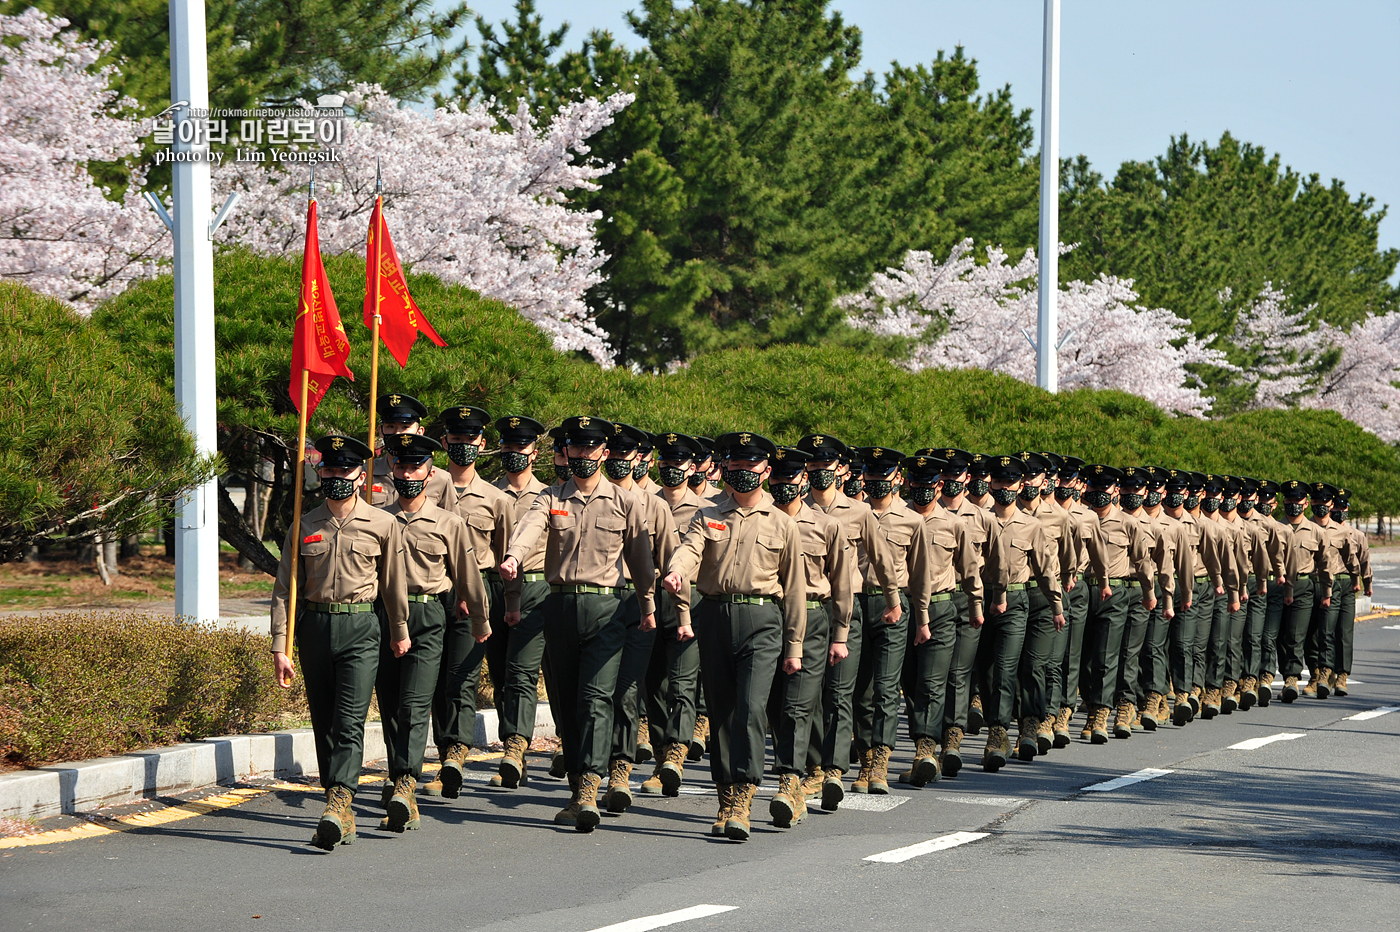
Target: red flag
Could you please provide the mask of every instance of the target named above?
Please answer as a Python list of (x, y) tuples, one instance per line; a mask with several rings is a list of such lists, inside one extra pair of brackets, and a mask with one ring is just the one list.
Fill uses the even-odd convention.
[(346, 363), (350, 350), (319, 251), (316, 202), (312, 200), (309, 204), (303, 266), (300, 306), (294, 327), (290, 393), (294, 405), (300, 406), (300, 377), (303, 370), (308, 371), (308, 410), (304, 413), (308, 419), (329, 388), (335, 376), (355, 379)]
[(382, 200), (377, 199), (370, 223), (367, 246), (366, 287), (364, 310), (364, 324), (372, 329), (374, 317), (374, 275), (379, 277), (380, 334), (386, 347), (401, 367), (406, 366), (410, 350), (420, 331), (438, 346), (446, 346), (414, 301), (409, 292), (404, 273), (382, 214)]

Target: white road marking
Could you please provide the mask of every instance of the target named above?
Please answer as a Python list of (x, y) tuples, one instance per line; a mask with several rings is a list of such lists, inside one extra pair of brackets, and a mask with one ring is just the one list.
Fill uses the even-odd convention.
[(1104, 782), (1085, 787), (1083, 792), (1107, 792), (1116, 790), (1127, 786), (1173, 773), (1175, 771), (1170, 770), (1153, 768), (1147, 768), (1136, 772)]
[(1237, 750), (1256, 750), (1274, 742), (1298, 739), (1305, 736), (1305, 733), (1281, 733), (1273, 735), (1250, 739), (1231, 745), (1226, 749)]
[(940, 801), (977, 805), (993, 806), (1007, 809), (1019, 807), (1028, 801), (1024, 798), (1001, 796), (982, 796), (948, 797), (941, 796), (935, 798)]
[(911, 797), (899, 795), (865, 795), (848, 793), (839, 805), (841, 811), (847, 810), (877, 812), (889, 811), (908, 801)]
[(867, 861), (889, 863), (900, 863), (924, 855), (954, 847), (987, 837), (991, 833), (981, 832), (956, 832), (912, 845), (868, 856), (863, 859)]
[(643, 932), (695, 919), (703, 918), (737, 909), (737, 907), (719, 905), (701, 904), (696, 906), (661, 914), (633, 919), (592, 930), (590, 932)]
[(1345, 718), (1342, 720), (1360, 721), (1364, 721), (1379, 717), (1393, 712), (1400, 711), (1400, 706), (1387, 706), (1361, 712)]
[(1384, 630), (1400, 630), (1400, 625), (1388, 625), (1383, 627)]

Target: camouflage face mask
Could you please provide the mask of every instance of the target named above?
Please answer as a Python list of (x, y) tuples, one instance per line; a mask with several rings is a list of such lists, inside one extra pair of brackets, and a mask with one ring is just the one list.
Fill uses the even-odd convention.
[(480, 450), (476, 444), (464, 443), (447, 443), (447, 453), (452, 462), (459, 466), (465, 467), (475, 464)]
[(759, 488), (762, 483), (762, 477), (760, 473), (739, 469), (725, 469), (723, 482), (733, 488), (736, 493), (743, 494), (751, 492)]
[(680, 467), (668, 466), (661, 466), (659, 469), (659, 474), (662, 484), (668, 488), (676, 488), (687, 482), (687, 477), (684, 469)]
[(796, 500), (802, 488), (798, 482), (782, 482), (780, 483), (770, 483), (770, 493), (777, 505), (786, 505)]
[(517, 474), (529, 468), (530, 464), (529, 454), (513, 451), (503, 451), (500, 455), (500, 462), (507, 473)]
[(909, 488), (909, 495), (908, 500), (919, 507), (926, 507), (934, 501), (936, 489), (931, 487), (916, 486)]

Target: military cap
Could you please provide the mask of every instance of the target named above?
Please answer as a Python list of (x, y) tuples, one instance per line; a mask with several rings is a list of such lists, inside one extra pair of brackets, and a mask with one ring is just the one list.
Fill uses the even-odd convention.
[(1146, 487), (1150, 480), (1149, 467), (1137, 466), (1123, 467), (1121, 484), (1124, 488), (1133, 489)]
[(1277, 497), (1281, 490), (1280, 484), (1270, 480), (1261, 480), (1259, 483), (1259, 494), (1262, 499), (1272, 499)]
[(1308, 495), (1313, 501), (1324, 502), (1332, 501), (1336, 495), (1337, 489), (1335, 486), (1324, 482), (1314, 482), (1309, 487)]
[(642, 440), (647, 437), (646, 431), (624, 423), (616, 422), (613, 425), (613, 431), (608, 443), (610, 451), (615, 454), (627, 454), (639, 449)]
[(715, 450), (715, 440), (704, 436), (696, 435), (694, 439), (698, 447), (698, 451), (695, 457), (696, 463), (700, 464), (713, 457)]
[(400, 393), (386, 393), (376, 398), (376, 411), (380, 422), (411, 422), (425, 420), (429, 411), (421, 402), (412, 396)]
[(1308, 483), (1295, 479), (1293, 480), (1288, 480), (1282, 483), (1280, 489), (1285, 499), (1299, 499), (1307, 497), (1310, 491)]
[(872, 446), (856, 448), (866, 469), (886, 473), (899, 467), (905, 459), (905, 455), (900, 451), (884, 447)]
[(1105, 464), (1087, 464), (1080, 468), (1080, 477), (1086, 480), (1090, 486), (1104, 487), (1122, 482), (1124, 475), (1122, 470)]
[(911, 481), (917, 481), (930, 484), (938, 480), (944, 471), (949, 468), (948, 461), (940, 457), (928, 455), (921, 452), (904, 460), (902, 465)]
[(1168, 491), (1175, 492), (1183, 492), (1188, 491), (1191, 485), (1191, 473), (1180, 470), (1170, 469), (1165, 471), (1167, 476), (1164, 488)]
[(490, 414), (482, 408), (466, 405), (452, 406), (444, 410), (441, 416), (447, 433), (471, 435), (480, 432), (491, 420)]
[(824, 434), (810, 434), (800, 438), (795, 447), (810, 455), (813, 461), (833, 461), (849, 456), (850, 449), (839, 439)]
[(655, 447), (658, 460), (671, 461), (685, 461), (702, 458), (703, 445), (695, 438), (687, 435), (671, 432), (654, 434)]
[(426, 436), (413, 433), (401, 433), (388, 436), (385, 440), (385, 451), (397, 461), (415, 465), (431, 458), (433, 453), (442, 449), (438, 442)]
[(1060, 478), (1067, 479), (1077, 478), (1080, 471), (1086, 462), (1080, 457), (1066, 455), (1062, 457), (1063, 461), (1059, 472)]
[(540, 422), (528, 417), (513, 415), (497, 419), (494, 424), (495, 429), (503, 442), (528, 443), (537, 441), (540, 436), (545, 433), (545, 427)]
[(1032, 477), (1048, 472), (1050, 464), (1048, 459), (1042, 454), (1037, 452), (1022, 451), (1018, 455), (1025, 466), (1025, 476)]
[(369, 447), (361, 441), (347, 436), (335, 434), (322, 437), (315, 442), (314, 447), (321, 455), (321, 466), (349, 468), (363, 465), (373, 454)]
[(552, 441), (555, 452), (563, 452), (566, 445), (563, 425), (559, 425), (549, 429), (548, 434)]
[(1040, 455), (1045, 459), (1048, 465), (1046, 470), (1047, 476), (1057, 476), (1064, 464), (1064, 458), (1056, 453), (1042, 451)]
[(1193, 492), (1200, 492), (1205, 489), (1207, 481), (1207, 475), (1203, 473), (1193, 471), (1189, 473), (1190, 479), (1189, 491)]
[(720, 436), (715, 442), (722, 458), (757, 461), (770, 460), (776, 455), (777, 447), (771, 440), (758, 434), (749, 432), (731, 432)]
[(789, 479), (803, 474), (810, 457), (807, 453), (794, 447), (778, 446), (770, 461), (774, 476), (780, 479)]
[(991, 474), (991, 460), (994, 458), (986, 454), (976, 453), (970, 456), (967, 468), (971, 476), (986, 477)]
[(1223, 477), (1223, 492), (1228, 497), (1232, 497), (1239, 496), (1244, 490), (1244, 485), (1240, 478), (1232, 476)]
[(1150, 488), (1157, 489), (1162, 489), (1167, 483), (1170, 477), (1172, 471), (1160, 466), (1150, 466), (1144, 467), (1148, 476), (1148, 484)]
[(652, 453), (655, 447), (655, 435), (647, 431), (642, 431), (642, 436), (638, 441), (638, 449), (640, 454), (644, 457)]
[(1225, 484), (1224, 477), (1213, 474), (1206, 474), (1203, 486), (1203, 490), (1208, 497), (1214, 497), (1223, 493)]
[(986, 458), (990, 479), (1009, 482), (1018, 480), (1023, 478), (1028, 468), (1019, 455), (1000, 455)]
[(567, 418), (561, 425), (567, 445), (592, 446), (610, 441), (613, 437), (615, 430), (612, 422), (599, 418), (585, 415)]
[(1247, 496), (1258, 493), (1260, 489), (1260, 480), (1249, 477), (1240, 477), (1241, 489), (1242, 493)]
[(944, 471), (951, 474), (957, 474), (965, 470), (972, 458), (972, 454), (958, 448), (924, 448), (915, 451), (914, 456), (936, 457), (946, 461)]
[(860, 472), (863, 468), (863, 460), (858, 450), (854, 448), (848, 448), (846, 453), (840, 458), (839, 462), (844, 465), (850, 466), (853, 472)]
[(1334, 498), (1334, 505), (1341, 510), (1348, 510), (1350, 502), (1351, 491), (1345, 488), (1338, 488)]

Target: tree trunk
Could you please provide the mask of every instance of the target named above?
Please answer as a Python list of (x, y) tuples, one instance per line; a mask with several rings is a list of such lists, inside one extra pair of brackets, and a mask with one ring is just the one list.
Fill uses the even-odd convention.
[[(260, 524), (259, 514), (260, 504), (259, 485), (256, 481), (254, 475), (247, 476), (246, 492), (241, 516), (246, 529), (254, 536), (260, 538), (258, 531)], [(256, 570), (256, 565), (250, 557), (240, 554), (238, 565), (239, 569), (249, 571)]]
[(120, 550), (118, 555), (121, 560), (130, 559), (140, 555), (140, 536), (136, 534), (125, 536), (121, 541)]
[(219, 485), (219, 536), (236, 548), (241, 555), (249, 559), (256, 568), (271, 576), (276, 576), (279, 562), (256, 536), (250, 533), (244, 525), (242, 516), (228, 495), (225, 487)]

